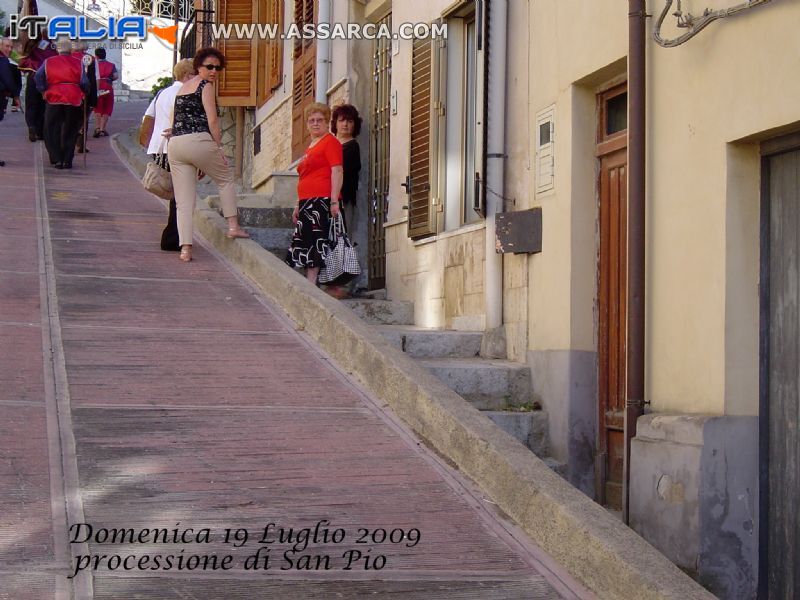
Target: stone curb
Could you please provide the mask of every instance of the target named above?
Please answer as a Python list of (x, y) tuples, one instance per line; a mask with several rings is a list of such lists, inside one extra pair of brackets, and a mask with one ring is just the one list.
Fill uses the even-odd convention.
[[(252, 240), (231, 240), (225, 237), (226, 223), (215, 211), (199, 204), (195, 214), (195, 227), (215, 248), (243, 272), (348, 372), (356, 377), (433, 448), (468, 476), (547, 553), (567, 569), (576, 579), (602, 599), (711, 599), (715, 598), (628, 527), (554, 473), (530, 451), (382, 337), (339, 302), (318, 289)], [(132, 152), (120, 149), (120, 154), (129, 158)]]

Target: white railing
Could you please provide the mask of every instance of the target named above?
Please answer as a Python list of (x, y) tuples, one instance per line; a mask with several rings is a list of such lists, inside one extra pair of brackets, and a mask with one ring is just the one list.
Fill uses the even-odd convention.
[(128, 14), (139, 14), (149, 16), (158, 17), (169, 20), (174, 20), (175, 3), (177, 2), (178, 8), (178, 17), (180, 21), (188, 21), (191, 17), (194, 11), (192, 0), (125, 0), (126, 8), (128, 8)]
[(67, 4), (81, 13), (94, 18), (105, 19), (109, 16), (140, 15), (158, 17), (168, 20), (174, 20), (174, 8), (176, 1), (178, 5), (178, 17), (180, 21), (189, 21), (194, 11), (192, 0), (63, 0)]

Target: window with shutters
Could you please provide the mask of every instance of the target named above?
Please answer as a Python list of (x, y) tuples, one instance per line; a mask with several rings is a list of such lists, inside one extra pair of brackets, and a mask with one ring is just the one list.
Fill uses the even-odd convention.
[(454, 230), (464, 225), (480, 221), (484, 217), (485, 189), (486, 59), (487, 35), (486, 0), (477, 0), (456, 6), (446, 17), (448, 29), (446, 64), (445, 128), (446, 162), (443, 175), (445, 183), (444, 230)]
[[(217, 48), (226, 56), (226, 66), (219, 77), (218, 92), (218, 105), (223, 106), (256, 106), (256, 79), (258, 69), (252, 67), (257, 64), (258, 40), (236, 39), (232, 37), (228, 39), (217, 39)], [(247, 0), (217, 0), (217, 18), (219, 23), (258, 23), (258, 4)]]
[[(257, 106), (263, 105), (283, 85), (283, 41), (279, 39), (263, 40), (259, 42), (258, 53), (257, 92)], [(283, 30), (284, 0), (259, 0), (259, 22), (278, 25), (279, 30)]]
[(447, 40), (419, 40), (414, 43), (412, 54), (411, 163), (408, 182), (409, 194), (409, 237), (416, 238), (432, 235), (441, 230), (453, 230), (482, 219), (484, 215), (485, 193), (486, 54), (488, 31), (484, 0), (472, 0), (459, 3), (445, 16), (448, 33)]
[[(310, 141), (303, 114), (305, 107), (314, 102), (316, 81), (316, 46), (314, 38), (304, 40), (294, 40), (293, 53), (292, 93), (292, 159), (296, 160), (302, 156)], [(301, 31), (305, 23), (314, 23), (317, 16), (317, 0), (295, 0), (294, 21)]]
[[(217, 39), (217, 47), (226, 55), (226, 68), (221, 73), (218, 86), (218, 103), (222, 106), (260, 106), (269, 99), (282, 83), (283, 42), (279, 40), (237, 39)], [(282, 26), (284, 0), (259, 0), (255, 2), (248, 0), (217, 0), (217, 23), (273, 23)]]
[(437, 233), (437, 214), (441, 205), (439, 190), (438, 166), (439, 162), (439, 131), (441, 112), (439, 88), (441, 63), (440, 56), (442, 47), (441, 40), (415, 39), (412, 44), (412, 69), (409, 173), (406, 183), (406, 191), (409, 196), (408, 203), (408, 235), (412, 238), (420, 238)]

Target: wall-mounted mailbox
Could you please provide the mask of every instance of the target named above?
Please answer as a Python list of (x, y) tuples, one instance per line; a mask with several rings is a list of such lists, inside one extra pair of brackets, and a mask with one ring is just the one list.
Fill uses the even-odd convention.
[(540, 253), (542, 248), (542, 217), (541, 208), (537, 207), (529, 210), (500, 213), (496, 214), (496, 253)]

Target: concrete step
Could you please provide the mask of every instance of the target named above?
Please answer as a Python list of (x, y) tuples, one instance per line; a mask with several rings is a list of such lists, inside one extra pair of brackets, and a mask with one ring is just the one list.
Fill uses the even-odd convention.
[(548, 415), (546, 411), (538, 410), (534, 411), (481, 411), (499, 427), (520, 441), (538, 456), (543, 459), (549, 455), (548, 432)]
[(147, 101), (148, 103), (152, 100), (153, 94), (149, 91), (130, 90), (128, 87), (118, 87), (114, 85), (115, 102), (124, 102)]
[[(284, 229), (293, 227), (292, 218), (293, 208), (281, 206), (272, 195), (256, 194), (238, 194), (237, 199), (239, 221), (242, 226), (251, 227), (276, 228)], [(218, 195), (210, 195), (207, 199), (208, 207), (221, 212), (221, 203)]]
[(249, 227), (288, 229), (293, 229), (292, 216), (293, 208), (259, 208), (239, 206), (238, 211), (240, 224)]
[(536, 410), (532, 411), (481, 411), (499, 427), (520, 441), (542, 460), (551, 470), (563, 477), (567, 474), (567, 465), (549, 456), (548, 415), (546, 411)]
[(291, 241), (293, 233), (293, 229), (289, 228), (280, 229), (276, 228), (245, 227), (253, 240), (282, 260), (286, 257), (286, 253)]
[(567, 474), (567, 464), (559, 461), (551, 457), (545, 457), (541, 459), (550, 469), (563, 478), (566, 478)]
[(371, 299), (348, 299), (342, 301), (345, 305), (355, 312), (358, 316), (367, 322), (372, 324), (397, 325), (412, 325), (414, 322), (414, 307), (412, 302)]
[(388, 296), (385, 288), (381, 288), (375, 290), (363, 291), (360, 297), (365, 299), (387, 300)]
[(440, 358), (436, 359), (417, 359), (420, 364), (424, 366), (449, 387), (480, 410), (502, 410), (510, 407), (526, 405), (531, 402), (531, 392), (530, 369), (525, 365), (505, 360), (493, 360), (477, 358)]
[(276, 171), (271, 174), (259, 191), (264, 194), (270, 195), (274, 198), (274, 202), (281, 206), (292, 208), (298, 203), (297, 190), (298, 174), (294, 171)]
[(465, 358), (474, 357), (479, 354), (483, 332), (470, 332), (429, 329), (420, 327), (396, 325), (380, 325), (377, 330), (397, 348), (415, 358), (461, 357)]

